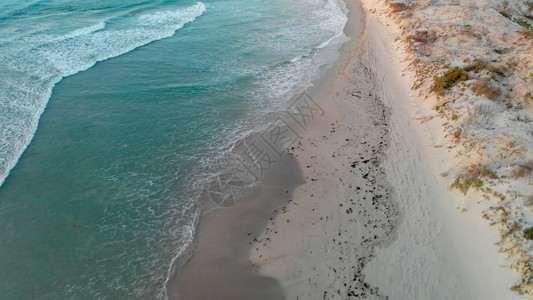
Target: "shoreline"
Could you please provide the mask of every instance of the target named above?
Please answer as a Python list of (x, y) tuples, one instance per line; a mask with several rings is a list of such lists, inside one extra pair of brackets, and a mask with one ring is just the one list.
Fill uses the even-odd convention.
[[(170, 264), (167, 278), (165, 282), (165, 295), (171, 299), (178, 297), (179, 291), (176, 287), (180, 284), (179, 276), (183, 271), (185, 264), (189, 264), (194, 257), (198, 255), (198, 248), (206, 246), (199, 244), (199, 231), (212, 231), (215, 226), (206, 226), (202, 223), (209, 223), (226, 222), (229, 226), (233, 226), (229, 220), (223, 221), (226, 211), (235, 216), (247, 209), (239, 209), (232, 212), (233, 205), (225, 206), (232, 196), (238, 206), (242, 201), (249, 210), (254, 210), (254, 204), (249, 203), (251, 198), (267, 198), (273, 191), (268, 188), (282, 190), (288, 194), (295, 188), (290, 184), (280, 183), (278, 187), (264, 186), (264, 182), (279, 182), (275, 174), (284, 173), (278, 169), (274, 168), (265, 173), (258, 184), (241, 174), (234, 176), (239, 180), (238, 184), (239, 194), (244, 190), (243, 195), (235, 198), (235, 194), (220, 203), (215, 203), (211, 197), (210, 192), (214, 182), (209, 183), (204, 186), (201, 192), (198, 209), (199, 213), (196, 220), (191, 241)], [(314, 74), (308, 78), (309, 82), (299, 84), (307, 87), (299, 93), (304, 95), (315, 93), (315, 86), (320, 86), (330, 69), (337, 61), (339, 45), (344, 44), (346, 37), (342, 30), (315, 48), (316, 52), (312, 52), (308, 55), (318, 62), (319, 66)], [(268, 112), (266, 122), (261, 123), (256, 131), (247, 133), (239, 138), (233, 145), (230, 156), (236, 156), (235, 149), (237, 144), (261, 133), (267, 125), (271, 125), (278, 120), (272, 120), (272, 115), (288, 113), (286, 111)], [(233, 173), (237, 174), (236, 160), (240, 158), (231, 157), (226, 166), (227, 170), (223, 170), (216, 178), (221, 179), (225, 176), (233, 177)], [(329, 2), (337, 7), (340, 12), (345, 12), (346, 9), (343, 0), (330, 0)], [(300, 168), (296, 165), (290, 167), (291, 176), (287, 179), (290, 181), (299, 176)], [(233, 192), (222, 187), (222, 197), (226, 197)], [(293, 102), (299, 94), (295, 93), (289, 102)], [(278, 168), (285, 162), (277, 162)], [(226, 185), (230, 186), (235, 182), (226, 182)], [(242, 242), (242, 248), (249, 247)], [(255, 235), (258, 236), (261, 230), (258, 230)], [(287, 149), (279, 149), (276, 151), (284, 151)], [(206, 240), (203, 244), (210, 244)], [(252, 268), (244, 272), (251, 272)], [(293, 164), (290, 159), (288, 164)], [(298, 60), (305, 57), (297, 57)], [(258, 217), (264, 218), (263, 214)], [(231, 173), (227, 174), (229, 169)]]
[(468, 205), (469, 213), (462, 213), (455, 206), (462, 201), (457, 193), (448, 190), (438, 174), (443, 165), (449, 165), (455, 159), (450, 152), (434, 145), (442, 141), (440, 126), (418, 122), (427, 105), (410, 89), (414, 76), (408, 69), (408, 61), (398, 40), (399, 34), (375, 9), (383, 9), (385, 4), (380, 2), (345, 0), (349, 11), (345, 34), (352, 39), (339, 49), (340, 56), (312, 96), (325, 112), (325, 117), (312, 122), (298, 145), (291, 149), (282, 166), (273, 167), (265, 177), (268, 185), (256, 186), (246, 198), (235, 207), (214, 211), (201, 221), (197, 231), (198, 243), (195, 253), (179, 271), (180, 275), (168, 282), (169, 299), (233, 299), (240, 297), (258, 299), (284, 299), (313, 298), (336, 299), (349, 297), (362, 298), (424, 299), (435, 298), (466, 299), (484, 299), (495, 296), (501, 299), (523, 299), (509, 289), (517, 277), (507, 269), (502, 268), (505, 259), (494, 244), (498, 239), (478, 212), (483, 210), (482, 205)]
[[(223, 207), (211, 207), (198, 217), (193, 240), (182, 254), (175, 259), (170, 268), (170, 275), (165, 285), (168, 299), (193, 299), (214, 297), (221, 299), (239, 297), (258, 299), (258, 293), (266, 293), (265, 299), (283, 299), (283, 292), (277, 283), (271, 277), (258, 275), (258, 267), (250, 263), (245, 252), (250, 252), (254, 237), (257, 238), (267, 225), (263, 226), (257, 223), (266, 223), (274, 218), (277, 213), (281, 214), (285, 206), (291, 202), (292, 193), (296, 186), (303, 184), (304, 180), (301, 176), (301, 168), (295, 158), (289, 153), (264, 174), (259, 183), (245, 189), (244, 196), (238, 200), (235, 206)], [(337, 66), (340, 48), (345, 48), (346, 35), (338, 35), (327, 41), (327, 46), (320, 47), (322, 54), (316, 58), (321, 62), (315, 77), (311, 79), (312, 85), (306, 88), (302, 95), (313, 95), (318, 92), (316, 86), (321, 86), (329, 78), (328, 74)], [(219, 273), (211, 278), (217, 282), (218, 287), (207, 287), (203, 284), (195, 285), (195, 282), (204, 282), (208, 280), (198, 271), (206, 265), (210, 266), (212, 272)], [(239, 286), (240, 290), (233, 288), (227, 290), (221, 282), (227, 282), (218, 275), (222, 273), (234, 278), (233, 274), (239, 273), (241, 283), (232, 282), (232, 285)], [(251, 226), (245, 231), (238, 229), (234, 233), (220, 228), (233, 228), (243, 225)], [(250, 213), (258, 222), (253, 224), (246, 221), (233, 221), (237, 218), (249, 220)], [(298, 134), (302, 134), (308, 129), (299, 127)], [(346, 10), (345, 3), (341, 1), (339, 9)], [(223, 241), (212, 235), (218, 235), (226, 237)], [(261, 205), (262, 202), (271, 202), (270, 205)], [(210, 196), (202, 195), (204, 201)], [(298, 100), (297, 94), (291, 101)], [(227, 252), (220, 256), (220, 250)], [(278, 151), (285, 151), (288, 149), (278, 149)], [(245, 140), (253, 137), (247, 136)], [(277, 200), (271, 201), (272, 197)]]
[[(287, 289), (285, 280), (281, 277), (274, 281), (272, 274), (262, 275), (266, 260), (271, 255), (263, 249), (274, 240), (274, 236), (265, 236), (260, 233), (278, 234), (274, 223), (281, 224), (279, 235), (283, 235), (286, 231), (283, 225), (302, 225), (309, 222), (305, 218), (314, 216), (297, 214), (291, 217), (290, 207), (309, 205), (300, 203), (298, 195), (293, 195), (292, 191), (305, 182), (303, 178), (301, 182), (292, 186), (282, 185), (274, 188), (274, 194), (284, 189), (288, 198), (281, 197), (271, 206), (259, 204), (257, 200), (264, 200), (272, 196), (272, 191), (260, 187), (254, 187), (250, 195), (236, 206), (228, 209), (213, 211), (201, 220), (197, 233), (197, 246), (194, 254), (184, 265), (167, 285), (170, 299), (187, 299), (216, 297), (220, 299), (253, 295), (254, 300), (260, 295), (268, 299), (281, 299), (290, 298), (291, 289)], [(356, 127), (365, 127), (370, 131), (374, 131), (372, 138), (368, 138), (369, 143), (363, 142), (360, 151), (369, 157), (363, 159), (362, 165), (372, 161), (369, 165), (353, 170), (354, 166), (343, 162), (342, 167), (347, 171), (341, 177), (357, 172), (360, 179), (359, 185), (365, 187), (364, 191), (354, 185), (346, 186), (345, 193), (360, 193), (373, 200), (359, 210), (358, 214), (366, 214), (368, 208), (376, 211), (369, 214), (366, 224), (353, 222), (352, 209), (342, 209), (344, 219), (331, 222), (331, 226), (339, 225), (339, 222), (354, 225), (356, 230), (351, 245), (356, 245), (356, 238), (362, 244), (359, 263), (365, 264), (371, 259), (373, 247), (380, 241), (385, 241), (394, 230), (394, 219), (398, 214), (395, 206), (388, 202), (388, 188), (383, 176), (383, 171), (377, 168), (385, 149), (387, 132), (386, 113), (375, 97), (370, 97), (374, 102), (362, 103), (367, 111), (361, 109), (358, 113), (362, 120), (346, 126), (343, 131), (347, 138), (334, 142), (345, 144), (350, 136), (356, 142), (356, 132), (361, 133), (360, 139), (365, 139), (366, 133)], [(332, 68), (318, 71), (323, 74), (327, 73), (316, 89), (311, 87), (306, 90), (325, 111), (325, 117), (317, 120), (313, 120), (296, 147), (292, 147), (287, 158), (295, 163), (296, 168), (290, 170), (288, 162), (275, 166), (264, 179), (280, 183), (287, 179), (276, 178), (275, 173), (284, 172), (291, 174), (289, 178), (302, 171), (314, 164), (311, 160), (303, 159), (301, 151), (307, 151), (318, 141), (334, 122), (339, 122), (342, 110), (329, 103), (332, 93), (348, 93), (347, 88), (353, 84), (347, 74), (339, 75), (339, 71), (344, 74), (358, 56), (353, 49), (361, 49), (361, 43), (364, 31), (364, 17), (360, 8), (349, 2), (348, 23), (345, 28), (345, 34), (352, 39), (344, 43), (338, 51), (339, 55)], [(254, 214), (254, 218), (265, 224), (247, 232), (226, 231), (222, 228), (247, 225), (246, 221), (230, 221), (249, 214)], [(370, 288), (362, 273), (363, 265), (354, 270), (354, 275), (359, 277), (357, 284), (351, 291), (356, 296), (355, 289), (360, 289), (361, 293), (378, 294), (378, 289)], [(372, 94), (375, 87), (370, 81), (369, 74), (364, 74), (364, 80), (358, 88), (359, 100), (363, 94)], [(336, 215), (345, 199), (338, 203), (333, 208), (330, 203), (325, 203), (325, 209)], [(233, 277), (248, 274), (248, 277), (240, 277), (239, 284), (226, 277)], [(309, 183), (317, 180), (306, 175), (305, 181)], [(361, 231), (366, 231), (373, 239), (368, 239)], [(287, 266), (297, 263), (298, 259), (288, 262)], [(209, 269), (214, 275), (208, 274), (201, 269)], [(216, 284), (207, 286), (203, 283), (210, 281)], [(217, 239), (216, 235), (225, 236), (224, 240)], [(378, 189), (381, 194), (377, 198), (374, 194)], [(365, 228), (373, 223), (375, 228)], [(220, 255), (220, 251), (232, 253)], [(232, 239), (231, 243), (227, 244), (226, 239)], [(353, 108), (345, 106), (350, 112)], [(255, 210), (262, 205), (262, 210)], [(375, 131), (377, 125), (381, 129)], [(250, 253), (240, 257), (245, 252)], [(283, 260), (276, 260), (284, 264)], [(254, 286), (252, 290), (247, 286)]]
[[(248, 261), (248, 255), (242, 253), (250, 252), (253, 239), (258, 237), (267, 226), (266, 223), (274, 218), (276, 214), (283, 214), (283, 209), (291, 200), (292, 193), (296, 186), (303, 184), (304, 180), (301, 176), (301, 168), (298, 162), (292, 155), (287, 155), (278, 163), (268, 170), (259, 184), (254, 186), (247, 191), (245, 196), (236, 206), (224, 208), (211, 209), (204, 215), (200, 216), (193, 241), (182, 255), (177, 258), (171, 267), (170, 276), (166, 283), (168, 299), (193, 299), (215, 297), (221, 299), (236, 297), (252, 297), (257, 300), (258, 293), (267, 293), (266, 299), (284, 298), (282, 290), (274, 280), (266, 276), (258, 276), (258, 267)], [(338, 67), (340, 50), (345, 48), (346, 41), (342, 41), (343, 36), (338, 36), (327, 42), (336, 44), (341, 43), (340, 47), (336, 49), (321, 49), (327, 57), (334, 56), (334, 60), (320, 66), (312, 85), (305, 90), (304, 95), (314, 95), (318, 92), (316, 86), (322, 86), (329, 77), (330, 70)], [(231, 277), (233, 273), (247, 274), (248, 277), (241, 277), (240, 291), (238, 293), (235, 288), (227, 289), (220, 285), (216, 288), (210, 287), (206, 289), (206, 285), (195, 286), (194, 282), (205, 282), (206, 278), (198, 279), (203, 276), (198, 271), (208, 263), (212, 272), (225, 274)], [(231, 220), (240, 217), (247, 219), (251, 213), (259, 222), (264, 222), (266, 226)], [(244, 225), (244, 223), (254, 228), (245, 232), (237, 229), (238, 233), (225, 231), (219, 229)], [(215, 232), (227, 238), (231, 243), (212, 237)], [(221, 247), (228, 255), (218, 255)], [(213, 280), (220, 282), (221, 277), (215, 275)], [(261, 205), (261, 202), (271, 202), (271, 205)], [(255, 286), (253, 290), (245, 285)], [(273, 196), (277, 201), (269, 201)], [(234, 255), (241, 252), (241, 256)], [(272, 195), (277, 193), (276, 198)]]

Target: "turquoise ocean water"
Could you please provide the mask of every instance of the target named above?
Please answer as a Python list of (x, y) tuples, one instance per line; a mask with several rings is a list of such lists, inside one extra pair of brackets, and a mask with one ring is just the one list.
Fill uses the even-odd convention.
[(235, 141), (258, 128), (275, 112), (283, 110), (289, 98), (308, 86), (331, 56), (323, 55), (340, 39), (346, 20), (343, 5), (331, 0), (254, 0), (152, 1), (132, 0), (114, 1), (92, 0), (2, 0), (0, 8), (0, 299), (165, 299), (165, 284), (173, 261), (191, 240), (198, 211), (198, 194), (204, 181), (216, 172)]

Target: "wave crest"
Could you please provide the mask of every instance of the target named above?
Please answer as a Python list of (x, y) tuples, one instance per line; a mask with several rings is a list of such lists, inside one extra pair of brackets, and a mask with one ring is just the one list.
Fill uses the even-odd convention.
[(63, 78), (91, 68), (98, 62), (122, 55), (146, 44), (172, 36), (186, 24), (194, 21), (205, 12), (206, 6), (199, 1), (196, 5), (182, 9), (155, 12), (137, 17), (125, 17), (127, 26), (107, 28), (106, 23), (102, 22), (92, 26), (76, 30), (60, 38), (44, 43), (35, 44), (29, 49), (16, 50), (7, 48), (6, 53), (16, 53), (12, 55), (0, 56), (1, 72), (3, 76), (0, 79), (0, 187), (31, 141), (37, 129), (39, 119), (47, 104), (52, 92), (53, 87)]

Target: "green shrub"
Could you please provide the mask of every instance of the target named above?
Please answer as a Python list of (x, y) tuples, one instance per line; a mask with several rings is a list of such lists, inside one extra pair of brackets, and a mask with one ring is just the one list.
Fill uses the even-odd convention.
[(533, 227), (529, 228), (524, 231), (524, 238), (531, 240), (533, 240)]
[(462, 175), (459, 175), (451, 186), (452, 189), (457, 189), (459, 190), (465, 195), (471, 187), (473, 187), (478, 188), (483, 186), (484, 182), (480, 179), (477, 177), (464, 178), (466, 177)]
[(449, 89), (457, 84), (458, 82), (463, 81), (470, 79), (467, 73), (463, 70), (457, 67), (454, 68), (448, 71), (440, 77), (435, 77), (433, 86), (432, 90), (439, 93), (443, 93), (445, 90)]
[(530, 30), (532, 29), (532, 25), (525, 20), (523, 19), (515, 19), (515, 22), (524, 27)]

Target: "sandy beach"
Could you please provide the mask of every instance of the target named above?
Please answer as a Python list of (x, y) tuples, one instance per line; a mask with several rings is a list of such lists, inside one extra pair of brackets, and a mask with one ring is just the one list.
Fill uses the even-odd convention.
[(498, 240), (498, 234), (490, 230), (489, 221), (482, 218), (482, 213), (490, 204), (479, 201), (465, 202), (462, 195), (450, 189), (440, 174), (454, 164), (454, 154), (446, 146), (441, 120), (430, 123), (419, 121), (433, 108), (432, 104), (424, 103), (411, 88), (416, 74), (409, 70), (404, 47), (399, 41), (401, 33), (384, 14), (375, 13), (385, 6), (380, 2), (347, 0), (349, 12), (345, 33), (351, 39), (340, 48), (340, 57), (319, 86), (307, 92), (323, 109), (323, 116), (312, 121), (298, 143), (289, 148), (282, 162), (268, 171), (261, 183), (234, 207), (212, 211), (202, 217), (197, 234), (197, 243), (192, 255), (168, 284), (169, 298), (174, 299), (515, 299), (523, 298), (509, 289), (519, 278), (518, 274), (502, 266), (506, 259), (495, 244)]
[(533, 299), (533, 0), (174, 0), (170, 1), (2, 0), (0, 10), (0, 300), (36, 299), (247, 300), (383, 299), (404, 300), (486, 300)]

